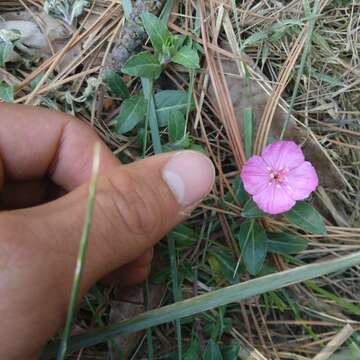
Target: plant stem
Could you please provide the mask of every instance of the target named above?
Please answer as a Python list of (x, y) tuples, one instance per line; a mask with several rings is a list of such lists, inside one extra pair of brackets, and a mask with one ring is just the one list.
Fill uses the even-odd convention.
[(75, 315), (75, 311), (79, 296), (81, 278), (86, 257), (89, 235), (92, 222), (96, 191), (100, 162), (100, 154), (101, 146), (99, 142), (95, 146), (91, 180), (90, 185), (85, 221), (83, 228), (79, 249), (74, 277), (66, 322), (57, 356), (57, 360), (64, 360), (68, 349), (68, 342), (70, 335)]

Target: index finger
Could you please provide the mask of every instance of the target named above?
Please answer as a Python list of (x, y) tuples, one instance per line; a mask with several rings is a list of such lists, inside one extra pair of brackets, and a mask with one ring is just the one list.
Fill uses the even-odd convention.
[[(91, 171), (93, 148), (96, 142), (100, 142), (99, 136), (89, 126), (73, 117), (63, 113), (38, 107), (0, 103), (0, 157), (5, 178), (12, 181), (23, 180), (33, 180), (48, 176), (58, 185), (67, 190), (71, 190), (89, 179)], [(101, 161), (101, 173), (119, 165), (119, 161), (102, 142)]]

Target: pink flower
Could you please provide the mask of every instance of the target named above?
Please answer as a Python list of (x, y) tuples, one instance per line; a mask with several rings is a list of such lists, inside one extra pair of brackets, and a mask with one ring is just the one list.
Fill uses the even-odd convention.
[(274, 215), (288, 211), (295, 205), (296, 201), (305, 199), (318, 187), (318, 178), (315, 170), (310, 162), (305, 161), (303, 152), (299, 146), (292, 141), (278, 141), (269, 145), (265, 148), (260, 156), (253, 156), (247, 161), (243, 167), (240, 175), (244, 185), (245, 190), (252, 195), (252, 199), (262, 211)]

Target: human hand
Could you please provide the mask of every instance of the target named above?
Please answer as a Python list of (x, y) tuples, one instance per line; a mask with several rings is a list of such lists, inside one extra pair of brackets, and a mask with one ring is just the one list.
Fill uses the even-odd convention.
[[(64, 114), (40, 108), (0, 104), (0, 203), (3, 209), (17, 209), (0, 212), (0, 316), (2, 321), (0, 331), (0, 358), (11, 360), (36, 358), (45, 342), (61, 328), (66, 315), (87, 202), (94, 144), (100, 140), (92, 129), (81, 122)], [(130, 165), (121, 165), (115, 156), (102, 143), (100, 172), (86, 262), (81, 285), (81, 296), (98, 280), (110, 273), (117, 276), (122, 284), (127, 285), (143, 281), (149, 273), (153, 246), (174, 226), (184, 219), (188, 210), (198, 203), (211, 189), (214, 179), (214, 169), (209, 160), (203, 154), (192, 152), (168, 153), (136, 162)], [(69, 193), (53, 201), (47, 202), (54, 186), (50, 182)]]

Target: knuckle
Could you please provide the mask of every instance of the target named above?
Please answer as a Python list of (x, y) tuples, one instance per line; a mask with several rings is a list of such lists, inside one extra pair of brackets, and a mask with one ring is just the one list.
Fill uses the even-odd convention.
[(143, 182), (128, 172), (124, 171), (120, 176), (109, 176), (108, 180), (110, 187), (110, 192), (109, 196), (111, 197), (114, 211), (120, 224), (124, 225), (130, 233), (140, 236), (151, 236), (156, 233), (161, 225), (160, 207), (157, 202), (158, 200), (155, 192), (152, 186), (146, 187)]

